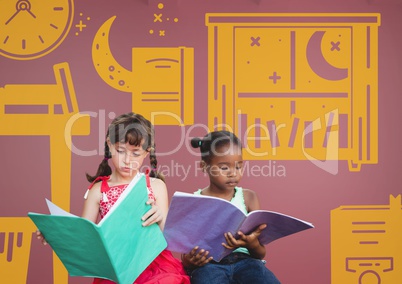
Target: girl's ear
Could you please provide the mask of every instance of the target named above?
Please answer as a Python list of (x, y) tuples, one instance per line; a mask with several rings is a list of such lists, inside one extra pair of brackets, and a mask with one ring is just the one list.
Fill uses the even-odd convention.
[(148, 147), (145, 152), (146, 152), (145, 157), (146, 157), (152, 152), (150, 151), (154, 151), (154, 148), (152, 147)]

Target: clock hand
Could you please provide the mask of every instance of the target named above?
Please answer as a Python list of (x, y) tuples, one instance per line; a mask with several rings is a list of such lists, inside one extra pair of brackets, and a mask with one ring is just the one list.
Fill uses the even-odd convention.
[(5, 25), (6, 25), (21, 11), (19, 8), (6, 22)]
[(36, 18), (36, 16), (31, 12), (30, 8), (26, 10), (33, 18)]
[[(21, 3), (16, 3), (18, 4), (16, 5), (20, 7), (18, 8), (26, 11), (34, 18), (36, 18), (36, 17), (31, 11), (31, 2), (30, 4), (29, 0), (19, 0), (17, 1)], [(21, 4), (21, 5), (17, 5), (19, 4)]]
[(29, 1), (27, 0), (18, 0), (16, 6), (17, 11), (6, 21), (5, 25), (7, 25), (20, 11), (24, 10), (31, 14), (32, 17), (35, 18), (37, 17), (32, 13), (30, 9), (31, 9), (31, 5)]

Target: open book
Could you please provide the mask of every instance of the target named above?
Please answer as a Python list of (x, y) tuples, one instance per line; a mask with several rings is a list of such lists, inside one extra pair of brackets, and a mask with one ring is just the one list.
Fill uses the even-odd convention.
[(207, 250), (215, 261), (219, 261), (232, 252), (221, 245), (226, 242), (223, 233), (230, 232), (236, 237), (238, 231), (248, 234), (262, 224), (267, 224), (267, 228), (264, 229), (259, 237), (260, 244), (265, 245), (277, 239), (314, 227), (312, 224), (296, 218), (279, 213), (270, 211), (262, 210), (253, 211), (246, 215), (238, 208), (233, 204), (228, 201), (219, 198), (180, 192), (176, 192), (173, 196), (170, 206), (164, 230), (164, 234), (168, 244), (168, 249), (176, 252), (185, 253), (189, 253), (195, 246)]
[(146, 204), (148, 196), (145, 178), (144, 174), (138, 174), (128, 186), (117, 201), (103, 219), (97, 224), (83, 218), (68, 213), (47, 200), (51, 215), (47, 215), (29, 212), (28, 215), (34, 222), (65, 266), (71, 276), (80, 276), (104, 278), (123, 284), (132, 283), (159, 254), (168, 245), (158, 225), (154, 224), (143, 228), (141, 217), (152, 207)]

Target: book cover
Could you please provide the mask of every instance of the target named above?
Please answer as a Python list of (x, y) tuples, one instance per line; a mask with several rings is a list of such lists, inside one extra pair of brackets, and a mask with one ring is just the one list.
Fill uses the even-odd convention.
[(311, 223), (286, 215), (276, 212), (264, 210), (259, 210), (253, 211), (246, 215), (238, 208), (228, 201), (219, 198), (192, 194), (180, 192), (176, 192), (173, 196), (170, 206), (164, 230), (164, 235), (167, 241), (169, 250), (182, 253), (188, 253), (196, 246), (209, 251), (209, 255), (213, 257), (215, 261), (219, 261), (224, 257), (232, 252), (221, 245), (226, 242), (223, 233), (230, 232), (236, 236), (238, 231), (248, 234), (261, 224), (267, 224), (267, 228), (263, 230), (259, 238), (260, 243), (264, 245), (283, 237), (314, 227)]
[(152, 206), (147, 205), (148, 195), (146, 186), (145, 175), (139, 174), (132, 181), (103, 219), (97, 224), (78, 216), (68, 213), (47, 200), (48, 205), (51, 215), (28, 212), (28, 215), (45, 237), (47, 241), (63, 263), (71, 276), (95, 277), (108, 279), (123, 284), (132, 283), (159, 254), (168, 245), (158, 225), (154, 224), (143, 228), (141, 218)]

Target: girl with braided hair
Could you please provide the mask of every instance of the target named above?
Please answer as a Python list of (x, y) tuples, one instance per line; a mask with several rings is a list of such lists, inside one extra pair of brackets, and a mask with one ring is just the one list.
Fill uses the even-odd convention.
[[(157, 223), (163, 231), (168, 209), (168, 200), (167, 189), (162, 175), (157, 172), (157, 161), (155, 153), (153, 125), (141, 115), (130, 112), (116, 117), (108, 127), (105, 144), (104, 157), (94, 176), (87, 174), (87, 179), (91, 184), (85, 195), (85, 202), (82, 217), (94, 222), (98, 221), (98, 215), (103, 218), (139, 171), (145, 158), (150, 155), (151, 170), (146, 173), (149, 200), (146, 202), (152, 206), (150, 210), (142, 216), (143, 226), (147, 226)], [(165, 283), (190, 283), (189, 278), (186, 274), (180, 261), (174, 258), (170, 251), (164, 250), (159, 255), (135, 281), (136, 284)], [(93, 283), (115, 283), (110, 280), (95, 278)], [(39, 231), (38, 238), (45, 242)], [(114, 171), (109, 164), (109, 159), (113, 165)]]

